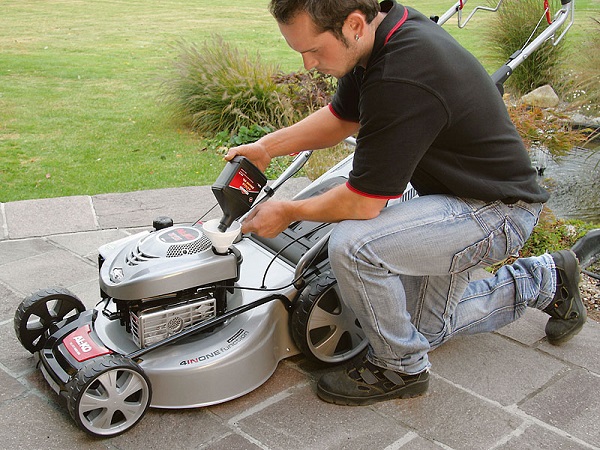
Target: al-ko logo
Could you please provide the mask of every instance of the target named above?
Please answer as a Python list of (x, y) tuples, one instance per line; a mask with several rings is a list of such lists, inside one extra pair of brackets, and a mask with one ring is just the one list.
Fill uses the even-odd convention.
[(110, 350), (102, 346), (95, 343), (90, 336), (91, 329), (89, 325), (82, 326), (67, 336), (63, 341), (63, 343), (68, 351), (77, 361), (81, 362), (92, 358), (110, 353)]
[(91, 352), (93, 348), (92, 347), (83, 336), (77, 335), (78, 336), (74, 336), (73, 341), (78, 345), (82, 352), (86, 353)]
[(181, 361), (179, 365), (183, 366), (195, 364), (205, 361), (227, 352), (237, 345), (242, 341), (248, 337), (249, 332), (243, 329), (240, 329), (232, 336), (227, 340), (227, 344), (209, 353), (204, 354), (197, 357)]

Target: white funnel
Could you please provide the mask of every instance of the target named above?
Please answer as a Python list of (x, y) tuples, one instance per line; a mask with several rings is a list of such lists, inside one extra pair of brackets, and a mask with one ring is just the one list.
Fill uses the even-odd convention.
[(241, 229), (241, 223), (235, 220), (225, 232), (220, 231), (218, 228), (220, 221), (219, 219), (213, 219), (203, 223), (203, 232), (210, 240), (217, 253), (226, 254), (228, 249), (240, 233)]

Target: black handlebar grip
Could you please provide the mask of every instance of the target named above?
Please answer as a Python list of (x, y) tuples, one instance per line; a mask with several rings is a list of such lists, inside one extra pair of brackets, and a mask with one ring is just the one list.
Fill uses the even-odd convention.
[(504, 93), (503, 83), (509, 78), (513, 71), (511, 67), (505, 64), (490, 76), (497, 87), (501, 95), (505, 94)]

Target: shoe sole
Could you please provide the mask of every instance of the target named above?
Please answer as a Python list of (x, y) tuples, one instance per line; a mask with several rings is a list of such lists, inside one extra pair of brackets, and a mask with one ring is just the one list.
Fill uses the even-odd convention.
[(318, 386), (317, 389), (317, 395), (324, 401), (334, 404), (344, 406), (365, 406), (388, 400), (397, 399), (406, 399), (421, 396), (427, 392), (429, 384), (429, 378), (421, 381), (416, 381), (405, 387), (389, 393), (377, 395), (378, 396), (362, 397), (342, 396), (327, 391)]

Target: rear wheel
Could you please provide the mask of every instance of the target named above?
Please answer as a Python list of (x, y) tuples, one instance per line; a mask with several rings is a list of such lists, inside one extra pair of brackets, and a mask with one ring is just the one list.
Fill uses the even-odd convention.
[(95, 358), (86, 363), (67, 384), (67, 401), (69, 412), (79, 427), (91, 435), (101, 437), (115, 436), (128, 430), (139, 422), (146, 412), (151, 400), (151, 385), (143, 370), (134, 362), (125, 356), (112, 354)]
[(51, 288), (38, 291), (25, 298), (18, 307), (14, 319), (14, 326), (17, 337), (21, 343), (29, 352), (34, 353), (42, 349), (45, 341), (44, 335), (50, 327), (64, 319), (72, 316), (84, 311), (85, 307), (79, 298), (67, 289), (63, 288)]
[(333, 364), (343, 362), (350, 359), (362, 351), (368, 344), (362, 329), (352, 310), (345, 305), (342, 299), (336, 279), (328, 272), (310, 282), (301, 294), (293, 308), (291, 319), (291, 330), (294, 341), (303, 354), (314, 361)]

